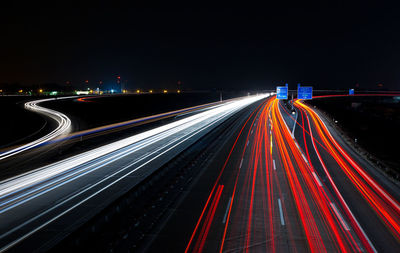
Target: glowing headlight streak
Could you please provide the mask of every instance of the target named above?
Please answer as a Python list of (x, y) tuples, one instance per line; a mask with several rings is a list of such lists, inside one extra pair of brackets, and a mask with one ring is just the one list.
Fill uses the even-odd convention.
[[(157, 120), (174, 116), (179, 116), (196, 111), (205, 110), (222, 105), (221, 102), (215, 102), (168, 112), (135, 119), (103, 126), (68, 134), (70, 131), (71, 122), (69, 118), (63, 114), (50, 109), (38, 106), (37, 104), (48, 101), (55, 100), (77, 98), (74, 96), (72, 97), (65, 97), (45, 99), (28, 102), (24, 105), (26, 109), (40, 113), (46, 113), (46, 115), (54, 119), (58, 122), (59, 126), (49, 134), (35, 141), (0, 153), (0, 160), (4, 159), (24, 151), (30, 150), (45, 145), (60, 142), (83, 137), (84, 136), (89, 136), (102, 134), (106, 134), (110, 131), (114, 131), (118, 129), (124, 129), (128, 127), (143, 124)], [(82, 97), (77, 99), (78, 101), (89, 102), (93, 102), (90, 100), (85, 100), (92, 97)], [(236, 100), (238, 99), (228, 99), (224, 103)]]
[[(202, 131), (208, 129), (212, 129), (215, 125), (241, 109), (254, 102), (266, 96), (255, 96), (236, 100), (225, 104), (221, 106), (183, 119), (131, 137), (116, 143), (109, 144), (103, 149), (97, 149), (92, 152), (86, 152), (82, 154), (36, 170), (32, 173), (28, 173), (10, 180), (4, 181), (0, 184), (1, 197), (14, 197), (19, 194), (24, 194), (26, 190), (33, 189), (43, 186), (42, 184), (53, 184), (50, 188), (44, 187), (45, 188), (51, 190), (57, 187), (65, 181), (58, 184), (51, 181), (58, 180), (60, 175), (67, 176), (76, 172), (73, 166), (79, 169), (86, 166), (85, 160), (89, 162), (88, 165), (93, 167), (92, 161), (97, 158), (100, 161), (104, 158), (109, 159), (109, 155), (125, 155), (129, 144), (133, 141), (133, 146), (140, 145), (147, 141), (149, 145), (156, 143), (150, 139), (155, 138), (162, 140), (167, 137), (171, 137), (167, 144), (162, 147), (154, 147), (158, 150), (151, 151), (157, 156), (146, 158), (142, 164), (128, 170), (136, 161), (127, 165), (110, 175), (76, 193), (54, 206), (49, 207), (37, 216), (35, 216), (11, 229), (6, 233), (0, 236), (1, 239), (8, 235), (48, 213), (60, 205), (65, 203), (98, 185), (107, 180), (112, 180), (99, 190), (48, 220), (22, 236), (3, 247), (0, 251), (11, 247), (42, 228), (70, 211), (82, 203), (108, 188), (133, 173), (140, 168), (186, 141)], [(31, 192), (34, 196), (29, 198), (31, 199), (38, 195), (42, 194), (42, 192), (37, 193)], [(78, 173), (76, 177), (72, 176), (69, 180), (73, 180), (82, 175)], [(100, 162), (95, 169), (104, 165)], [(219, 194), (223, 191), (221, 187)], [(48, 172), (51, 176), (46, 175)], [(89, 173), (87, 171), (82, 174)]]
[(0, 160), (7, 158), (22, 152), (28, 150), (35, 148), (47, 142), (63, 135), (68, 134), (71, 128), (71, 120), (64, 114), (51, 109), (45, 108), (39, 105), (40, 103), (62, 99), (68, 99), (73, 97), (64, 97), (60, 98), (53, 98), (37, 100), (28, 102), (24, 104), (25, 109), (41, 114), (51, 118), (57, 122), (58, 126), (51, 132), (40, 138), (36, 140), (26, 144), (10, 150), (0, 153)]
[[(230, 114), (264, 97), (265, 96), (258, 96), (254, 97), (248, 97), (238, 100), (230, 102), (224, 105), (174, 122), (133, 136), (92, 150), (38, 169), (33, 171), (4, 181), (0, 183), (0, 199), (19, 190), (23, 190), (36, 184), (57, 176), (81, 165), (97, 158), (102, 157), (110, 153), (159, 134), (163, 134), (167, 131), (170, 131), (167, 136), (177, 133), (207, 119), (228, 113)], [(155, 142), (151, 142), (146, 145), (154, 143)], [(120, 157), (122, 154), (118, 154)]]
[[(72, 133), (62, 138), (57, 138), (51, 141), (50, 143), (63, 141), (81, 137), (101, 134), (105, 134), (109, 132), (109, 131), (113, 131), (117, 129), (123, 129), (142, 124), (150, 123), (150, 122), (170, 117), (176, 116), (182, 116), (186, 114), (194, 112), (198, 112), (202, 110), (207, 110), (221, 105), (221, 102), (212, 102), (214, 103), (209, 103), (201, 105), (168, 112), (134, 119), (112, 124), (107, 125), (77, 132)], [(225, 103), (231, 101), (236, 99), (225, 100)]]

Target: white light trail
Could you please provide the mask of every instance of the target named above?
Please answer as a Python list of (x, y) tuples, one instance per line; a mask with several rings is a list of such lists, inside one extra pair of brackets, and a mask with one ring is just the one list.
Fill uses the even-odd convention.
[[(220, 106), (194, 115), (144, 132), (127, 138), (80, 154), (55, 163), (35, 170), (6, 180), (0, 183), (0, 199), (16, 192), (20, 190), (58, 176), (63, 173), (77, 173), (72, 169), (96, 159), (101, 160), (94, 165), (85, 166), (91, 168), (98, 164), (105, 163), (110, 160), (121, 158), (149, 145), (156, 143), (156, 142), (174, 134), (180, 133), (184, 134), (185, 131), (189, 131), (189, 128), (194, 126), (199, 123), (208, 121), (211, 119), (217, 120), (220, 116), (224, 118), (252, 103), (266, 97), (265, 95), (258, 95), (235, 100)], [(196, 129), (190, 129), (190, 131), (195, 131)], [(116, 151), (120, 151), (115, 153), (109, 154)]]
[(7, 158), (27, 150), (32, 149), (47, 142), (56, 138), (63, 135), (68, 134), (71, 128), (71, 120), (64, 114), (51, 109), (45, 108), (38, 105), (40, 103), (54, 100), (59, 99), (67, 99), (73, 97), (64, 97), (60, 98), (51, 98), (32, 101), (25, 103), (24, 107), (28, 110), (44, 115), (53, 119), (58, 123), (58, 126), (51, 132), (40, 138), (36, 140), (13, 149), (0, 153), (0, 160)]

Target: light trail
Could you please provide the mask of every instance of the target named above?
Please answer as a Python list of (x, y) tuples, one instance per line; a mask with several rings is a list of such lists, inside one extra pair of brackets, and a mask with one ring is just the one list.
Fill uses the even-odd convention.
[(279, 152), (282, 156), (282, 160), (287, 177), (295, 202), (308, 243), (311, 252), (326, 252), (326, 248), (321, 237), (321, 234), (317, 226), (303, 188), (299, 180), (299, 175), (296, 171), (292, 162), (292, 158), (289, 152), (292, 151), (297, 163), (304, 169), (306, 165), (305, 161), (295, 144), (290, 131), (283, 119), (278, 106), (278, 100), (275, 100), (273, 104), (272, 114), (274, 127), (274, 135), (277, 141)]
[(322, 140), (323, 144), (327, 149), (330, 154), (335, 160), (345, 174), (350, 179), (354, 186), (364, 198), (375, 212), (390, 230), (395, 237), (400, 241), (400, 204), (387, 192), (359, 165), (355, 161), (337, 142), (333, 137), (323, 121), (315, 111), (300, 101), (296, 101), (296, 105), (307, 111), (316, 127), (318, 136)]
[[(115, 131), (124, 130), (124, 129), (149, 123), (154, 121), (161, 120), (166, 118), (182, 116), (191, 113), (209, 109), (220, 106), (222, 104), (236, 100), (234, 99), (230, 99), (223, 102), (214, 102), (173, 111), (158, 114), (139, 118), (116, 123), (94, 128), (71, 133), (69, 134), (70, 127), (67, 132), (61, 133), (63, 129), (59, 131), (56, 129), (51, 133), (34, 142), (26, 144), (0, 152), (0, 160), (21, 152), (29, 150), (42, 146), (50, 144), (80, 139), (83, 137), (88, 138), (106, 134)], [(39, 108), (44, 111), (50, 111), (57, 120), (55, 121), (63, 123), (65, 122), (71, 125), (71, 122), (67, 116), (62, 116), (58, 120), (58, 114), (64, 115), (63, 114), (47, 108), (37, 106), (38, 103), (54, 100), (67, 99), (72, 99), (77, 97), (68, 97), (54, 98), (32, 101), (25, 104), (25, 109), (41, 113), (40, 111), (35, 111)], [(83, 97), (76, 99), (79, 101), (87, 99), (93, 97)], [(39, 144), (34, 146), (35, 142), (39, 142)], [(1, 158), (3, 154), (5, 157)]]
[(59, 98), (52, 98), (36, 100), (24, 103), (24, 106), (27, 110), (44, 115), (56, 121), (58, 125), (54, 130), (42, 137), (36, 140), (18, 147), (0, 153), (0, 160), (2, 160), (20, 153), (37, 147), (42, 145), (61, 136), (68, 134), (71, 129), (71, 120), (64, 114), (60, 112), (40, 106), (39, 105), (40, 103), (57, 100), (63, 99), (76, 98), (74, 97), (63, 97)]
[[(299, 140), (295, 138), (281, 112), (284, 108), (280, 107), (278, 100), (270, 99), (261, 108), (257, 109), (252, 122), (246, 121), (231, 149), (216, 181), (186, 248), (186, 252), (215, 251), (215, 241), (220, 238), (219, 252), (250, 251), (270, 252), (294, 250), (300, 245), (298, 231), (302, 232), (301, 240), (307, 243), (305, 250), (313, 252), (377, 252), (377, 250), (349, 207), (334, 180), (339, 180), (337, 175), (333, 178), (329, 171), (344, 169), (359, 190), (350, 194), (362, 194), (394, 236), (395, 240), (399, 241), (396, 234), (400, 232), (397, 223), (399, 217), (397, 201), (392, 197), (357, 164), (334, 139), (318, 116), (312, 117), (310, 112), (296, 104), (300, 123), (288, 114), (303, 131)], [(196, 228), (209, 224), (203, 214), (208, 210), (212, 210), (211, 197), (216, 194), (217, 185), (225, 185), (224, 192), (230, 193), (222, 211), (224, 228), (222, 236), (217, 232), (212, 235), (204, 234)], [(243, 134), (244, 126), (248, 126), (247, 135), (242, 137), (241, 146), (237, 145), (238, 138)], [(227, 163), (231, 163), (230, 176), (224, 173)], [(204, 248), (192, 247), (192, 242), (200, 243), (205, 244)], [(287, 247), (282, 246), (279, 239), (284, 235)], [(338, 164), (327, 163), (327, 158), (336, 160)], [(236, 157), (231, 156), (234, 149), (238, 149)], [(330, 156), (322, 156), (320, 152), (327, 152)], [(214, 231), (220, 231), (220, 227), (214, 227)], [(210, 237), (208, 244), (203, 241)], [(297, 216), (293, 215), (293, 210), (297, 211)], [(299, 225), (292, 222), (295, 218)], [(302, 146), (297, 142), (303, 141)]]
[[(151, 137), (155, 137), (157, 139), (152, 139), (143, 144), (139, 144), (130, 150), (121, 150), (124, 151), (113, 155), (112, 158), (117, 158), (126, 155), (151, 144), (170, 135), (175, 134), (209, 118), (219, 115), (223, 115), (227, 113), (231, 114), (236, 111), (264, 97), (262, 96), (243, 99), (228, 103), (220, 107), (188, 117), (148, 131), (127, 138), (89, 151), (55, 163), (7, 180), (0, 182), (0, 199), (11, 192), (28, 187), (37, 183), (61, 174), (71, 169), (105, 155), (128, 146), (139, 142)], [(103, 159), (95, 165), (97, 165), (109, 160), (109, 158), (107, 160)]]
[[(286, 201), (282, 201), (282, 178), (278, 179), (275, 160), (272, 155), (277, 155), (283, 165), (282, 169), (288, 181), (288, 186), (293, 196), (293, 200), (306, 238), (308, 249), (312, 252), (325, 252), (334, 249), (342, 252), (357, 251), (361, 250), (351, 232), (342, 227), (343, 221), (331, 204), (332, 200), (325, 191), (326, 191), (294, 139), (279, 110), (278, 101), (270, 98), (258, 112), (259, 117), (254, 117), (247, 134), (241, 154), (237, 159), (235, 182), (230, 191), (228, 206), (223, 210), (225, 226), (220, 245), (219, 252), (234, 250), (248, 252), (257, 244), (262, 229), (264, 233), (262, 250), (274, 252), (282, 246), (275, 238), (282, 229), (287, 229), (290, 243), (295, 247), (295, 239), (291, 239), (293, 235), (293, 224), (285, 217), (287, 212), (285, 206)], [(206, 212), (214, 211), (211, 199), (216, 194), (217, 186), (223, 184), (220, 179), (226, 165), (230, 160), (232, 151), (236, 148), (236, 139), (216, 181), (186, 248), (186, 252), (202, 252), (203, 247), (191, 246), (193, 240), (198, 245), (204, 245), (208, 235), (197, 229), (209, 225), (209, 220), (204, 216)], [(249, 156), (247, 163), (243, 158), (247, 148)], [(230, 240), (226, 246), (226, 238), (241, 238), (234, 241)], [(238, 139), (250, 117), (239, 132)], [(277, 153), (271, 152), (273, 146)], [(272, 145), (272, 136), (276, 145)], [(250, 138), (254, 131), (254, 138)], [(272, 135), (268, 133), (272, 130)], [(248, 145), (249, 140), (252, 145)], [(269, 130), (268, 123), (271, 125)]]
[(230, 99), (223, 102), (214, 102), (196, 106), (186, 108), (168, 112), (143, 117), (125, 121), (107, 125), (81, 131), (72, 133), (62, 138), (58, 138), (52, 141), (51, 143), (75, 139), (83, 137), (92, 136), (97, 136), (100, 134), (106, 134), (112, 131), (125, 129), (131, 127), (149, 123), (154, 121), (161, 120), (166, 118), (182, 116), (195, 112), (199, 112), (205, 110), (211, 109), (235, 100), (236, 99)]
[[(215, 176), (215, 181), (210, 186), (211, 191), (205, 201), (184, 252), (229, 251), (239, 251), (250, 252), (254, 250), (273, 252), (295, 249), (301, 244), (306, 250), (313, 252), (373, 252), (377, 251), (346, 202), (330, 172), (334, 170), (341, 170), (354, 186), (356, 194), (360, 194), (383, 223), (399, 242), (400, 224), (400, 204), (381, 186), (337, 143), (320, 117), (313, 109), (297, 100), (294, 104), (298, 110), (297, 116), (302, 123), (294, 122), (299, 126), (296, 131), (303, 130), (299, 139), (295, 139), (282, 114), (284, 110), (277, 99), (270, 98), (259, 105), (242, 124), (238, 133), (221, 168)], [(201, 131), (210, 130), (219, 122), (252, 103), (266, 97), (266, 96), (231, 101), (222, 105), (210, 107), (206, 110), (168, 124), (39, 169), (33, 172), (0, 183), (0, 215), (8, 212), (19, 205), (98, 170), (140, 150), (157, 146), (149, 152), (136, 158), (124, 167), (103, 180), (90, 185), (58, 203), (55, 208), (98, 186), (102, 187), (67, 209), (31, 232), (35, 232), (93, 196), (117, 183), (127, 177), (146, 164), (190, 139)], [(326, 154), (336, 164), (328, 163)], [(281, 236), (284, 236), (286, 246), (282, 246)]]
[[(310, 135), (313, 146), (318, 158), (327, 177), (332, 187), (333, 187), (334, 193), (338, 198), (342, 207), (345, 211), (347, 216), (354, 228), (356, 233), (364, 244), (369, 252), (377, 252), (374, 246), (366, 234), (363, 228), (362, 228), (347, 204), (335, 183), (326, 166), (315, 143), (319, 144), (322, 147), (327, 151), (326, 147), (324, 146), (314, 138), (313, 133), (309, 119), (307, 113), (306, 116), (309, 128), (309, 132), (303, 128), (303, 135), (305, 139), (304, 133), (306, 132)], [(300, 107), (299, 108), (303, 116), (304, 109)], [(317, 174), (314, 172), (315, 176)]]
[[(128, 164), (100, 180), (93, 177), (93, 183), (85, 188), (57, 204), (58, 208), (71, 202), (71, 207), (53, 217), (18, 239), (3, 247), (3, 249), (11, 247), (53, 221), (70, 211), (77, 206), (125, 178), (145, 165), (193, 138), (200, 133), (206, 133), (235, 113), (247, 106), (266, 97), (263, 95), (236, 99), (216, 107), (150, 130), (110, 144), (97, 148), (19, 176), (0, 182), (0, 215), (8, 214), (14, 209), (37, 198), (69, 183), (85, 177), (119, 160), (147, 148), (149, 152), (136, 157)], [(0, 239), (2, 239), (45, 215), (49, 214), (50, 210), (54, 210), (54, 206), (42, 211), (40, 215), (31, 218), (0, 235)], [(74, 205), (72, 200), (86, 192), (90, 191), (101, 185), (102, 188), (83, 200)], [(202, 248), (204, 243), (200, 242), (198, 247)], [(206, 226), (205, 231), (209, 230), (210, 224)], [(214, 215), (211, 211), (209, 219)], [(219, 194), (223, 191), (221, 187)]]
[[(220, 180), (229, 161), (232, 154), (241, 135), (252, 116), (254, 115), (256, 111), (258, 111), (262, 104), (247, 118), (247, 119), (245, 123), (243, 125), (238, 134), (232, 147), (231, 148), (227, 158), (224, 163), (216, 180), (207, 200), (204, 206), (191, 236), (185, 250), (185, 253), (193, 251), (192, 250), (192, 244), (195, 238), (195, 237), (198, 233), (198, 229), (203, 219), (204, 214), (209, 206), (210, 200), (213, 193), (217, 187), (218, 184)], [(225, 225), (224, 234), (221, 244), (220, 248), (220, 252), (222, 252), (224, 244), (225, 237), (230, 217), (232, 206), (234, 199), (236, 186), (238, 178), (239, 177), (237, 177), (235, 185), (234, 192), (231, 198), (229, 209)], [(254, 118), (252, 123), (249, 124), (253, 125), (255, 118)], [(248, 133), (247, 138), (248, 139), (249, 138), (249, 134)]]

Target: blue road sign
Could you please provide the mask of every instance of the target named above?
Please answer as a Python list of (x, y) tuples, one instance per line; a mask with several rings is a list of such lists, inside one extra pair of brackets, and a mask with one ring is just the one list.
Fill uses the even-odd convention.
[(349, 95), (354, 95), (354, 89), (349, 89)]
[(286, 86), (277, 86), (277, 99), (288, 99), (288, 87)]
[(298, 86), (298, 91), (297, 98), (300, 99), (312, 99), (313, 87), (309, 86)]

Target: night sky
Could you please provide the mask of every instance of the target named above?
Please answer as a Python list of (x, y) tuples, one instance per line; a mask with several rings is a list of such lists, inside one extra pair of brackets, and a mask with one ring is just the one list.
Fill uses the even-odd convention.
[(124, 4), (96, 4), (88, 5), (76, 4), (32, 6), (23, 5), (0, 8), (1, 37), (0, 42), (0, 83), (12, 83), (17, 82), (25, 84), (71, 81), (78, 84), (84, 80), (110, 82), (118, 75), (127, 80), (129, 88), (150, 88), (173, 87), (179, 79), (186, 89), (266, 89), (287, 82), (294, 88), (298, 82), (318, 88), (333, 89), (354, 87), (357, 82), (360, 88), (376, 88), (379, 82), (389, 89), (400, 89), (400, 9), (395, 6), (369, 4), (365, 2), (349, 5), (345, 2), (327, 5), (316, 4), (245, 6), (230, 6), (218, 7), (202, 5), (194, 6), (128, 6)]

